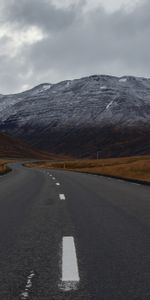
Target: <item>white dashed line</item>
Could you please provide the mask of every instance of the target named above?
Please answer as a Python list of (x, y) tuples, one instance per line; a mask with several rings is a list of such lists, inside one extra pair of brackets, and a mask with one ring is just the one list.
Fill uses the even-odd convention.
[(55, 180), (57, 178), (53, 177), (52, 176), (52, 180)]
[(25, 288), (25, 289), (21, 294), (21, 300), (25, 300), (29, 299), (29, 292), (32, 287), (32, 280), (35, 275), (34, 271), (31, 271), (30, 275), (28, 276), (27, 281)]
[(60, 186), (60, 183), (56, 183), (57, 186)]
[(60, 201), (61, 200), (66, 200), (66, 198), (64, 194), (59, 194)]
[(74, 239), (73, 237), (63, 237), (62, 246), (62, 276), (61, 280), (60, 289), (62, 289), (64, 291), (76, 290), (78, 287), (78, 286), (80, 279), (79, 275), (78, 264)]
[(142, 184), (138, 183), (130, 182), (133, 186), (134, 185), (140, 186)]

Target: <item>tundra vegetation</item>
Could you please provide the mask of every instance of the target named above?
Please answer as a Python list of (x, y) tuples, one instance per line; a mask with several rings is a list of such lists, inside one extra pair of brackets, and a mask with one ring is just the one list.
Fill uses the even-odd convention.
[(139, 156), (119, 158), (104, 159), (94, 160), (67, 160), (59, 162), (55, 161), (37, 162), (28, 164), (25, 166), (31, 167), (35, 167), (51, 169), (63, 169), (76, 171), (95, 174), (99, 174), (109, 176), (122, 178), (126, 179), (137, 180), (148, 182), (150, 182), (150, 155), (146, 155), (144, 156)]
[(11, 170), (7, 165), (7, 163), (10, 161), (4, 160), (0, 160), (0, 175), (6, 174), (7, 173), (11, 171)]

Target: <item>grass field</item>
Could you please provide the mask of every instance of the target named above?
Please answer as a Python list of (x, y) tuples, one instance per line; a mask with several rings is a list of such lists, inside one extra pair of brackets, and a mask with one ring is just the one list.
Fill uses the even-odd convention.
[(109, 176), (113, 176), (127, 179), (144, 181), (149, 182), (150, 182), (150, 155), (146, 156), (129, 157), (121, 158), (106, 159), (98, 160), (74, 160), (58, 162), (40, 162), (29, 164), (26, 165), (29, 167), (52, 168), (72, 170), (77, 171), (96, 174), (100, 174)]
[(4, 160), (0, 160), (0, 175), (2, 175), (9, 172), (10, 171), (12, 170), (7, 166), (8, 161)]

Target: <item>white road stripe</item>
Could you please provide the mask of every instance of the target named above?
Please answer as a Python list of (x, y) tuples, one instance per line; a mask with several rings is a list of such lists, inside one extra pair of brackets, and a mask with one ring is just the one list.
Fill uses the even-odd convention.
[(130, 182), (131, 183), (134, 185), (140, 186), (142, 184), (138, 183)]
[(57, 186), (60, 186), (60, 183), (56, 183)]
[(64, 194), (59, 194), (60, 201), (61, 200), (66, 200), (66, 198)]
[(62, 246), (62, 275), (60, 288), (65, 291), (73, 290), (78, 288), (78, 286), (80, 279), (79, 275), (78, 264), (74, 239), (74, 238), (70, 236), (68, 237), (63, 237)]
[(57, 178), (53, 177), (52, 180), (55, 180)]
[(125, 183), (125, 181), (121, 179), (117, 179), (119, 182), (124, 183)]
[(21, 300), (25, 300), (29, 299), (29, 294), (30, 290), (32, 287), (32, 280), (35, 275), (34, 271), (31, 271), (31, 272), (28, 277), (27, 280), (26, 284), (25, 289), (21, 294), (20, 297), (21, 295)]

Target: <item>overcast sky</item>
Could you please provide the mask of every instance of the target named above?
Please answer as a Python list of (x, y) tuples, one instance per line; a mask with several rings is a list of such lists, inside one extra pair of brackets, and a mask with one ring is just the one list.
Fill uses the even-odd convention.
[(0, 93), (12, 93), (22, 91), (41, 83), (47, 82), (54, 83), (63, 80), (77, 78), (93, 74), (132, 75), (150, 77), (150, 0), (0, 0)]

